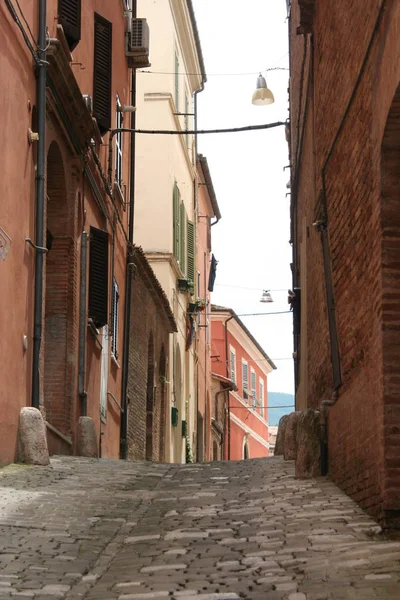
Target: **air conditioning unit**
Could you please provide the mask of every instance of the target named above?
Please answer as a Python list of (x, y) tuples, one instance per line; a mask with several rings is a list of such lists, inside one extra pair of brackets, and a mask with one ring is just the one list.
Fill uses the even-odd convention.
[(128, 59), (128, 66), (131, 68), (142, 68), (150, 66), (149, 57), (149, 29), (146, 18), (133, 18), (130, 10), (127, 17), (126, 48), (126, 55)]

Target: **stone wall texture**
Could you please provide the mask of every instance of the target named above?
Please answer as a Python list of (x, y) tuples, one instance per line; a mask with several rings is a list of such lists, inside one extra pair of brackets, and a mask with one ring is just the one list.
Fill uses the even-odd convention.
[[(293, 273), (295, 286), (301, 288), (302, 321), (297, 353), (297, 405), (317, 408), (336, 391), (338, 401), (328, 412), (329, 475), (348, 494), (385, 526), (400, 526), (400, 369), (398, 360), (400, 345), (400, 87), (400, 3), (393, 0), (338, 0), (334, 3), (326, 1), (316, 3), (293, 0), (290, 18), (291, 74), (290, 85), (291, 128), (289, 141), (292, 167), (292, 239), (294, 246)], [(326, 281), (327, 272), (331, 276), (341, 382), (333, 379)], [(327, 231), (328, 251), (324, 265), (320, 231), (312, 224), (319, 220)]]

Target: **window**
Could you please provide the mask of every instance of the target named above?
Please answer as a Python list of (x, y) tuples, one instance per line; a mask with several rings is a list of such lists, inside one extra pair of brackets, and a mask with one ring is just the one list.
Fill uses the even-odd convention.
[(112, 302), (111, 325), (112, 332), (111, 349), (112, 355), (118, 360), (118, 320), (119, 312), (118, 314), (119, 294), (119, 290), (118, 285), (114, 277), (113, 279)]
[(77, 46), (81, 38), (81, 0), (58, 0), (58, 20), (63, 29), (69, 47), (71, 51)]
[(95, 12), (94, 39), (94, 72), (93, 95), (93, 110), (101, 133), (103, 134), (111, 128), (111, 93), (112, 71), (112, 24)]
[(254, 409), (257, 405), (257, 399), (256, 380), (256, 375), (255, 371), (251, 368), (251, 387), (252, 401), (252, 405)]
[(187, 220), (185, 207), (183, 201), (181, 201), (180, 208), (180, 256), (179, 260), (182, 273), (186, 275), (186, 222)]
[(175, 104), (176, 112), (179, 112), (179, 61), (177, 51), (175, 51), (175, 63), (174, 67), (175, 79)]
[(108, 304), (108, 236), (107, 232), (101, 230), (90, 226), (90, 253), (89, 276), (89, 289), (88, 312), (89, 317), (97, 328), (101, 328), (108, 323), (108, 316), (107, 312)]
[(175, 181), (173, 192), (173, 252), (176, 259), (178, 262), (180, 259), (180, 214), (179, 210), (180, 202), (180, 196), (178, 187)]
[(235, 384), (236, 382), (236, 354), (234, 349), (232, 348), (230, 348), (230, 365), (231, 375), (231, 379)]
[(248, 364), (246, 361), (242, 360), (242, 393), (243, 397), (247, 402), (248, 396), (248, 390), (249, 386), (248, 377)]
[[(122, 193), (122, 177), (123, 143), (123, 132), (119, 132), (115, 134), (116, 141), (115, 164), (115, 180), (119, 187)], [(122, 105), (117, 94), (116, 101), (116, 129), (119, 129), (123, 127), (123, 118)]]
[[(187, 223), (187, 276), (188, 280), (194, 282), (195, 270), (195, 238), (194, 223), (188, 220)], [(200, 291), (200, 286), (198, 285), (197, 295)]]
[(260, 413), (263, 418), (264, 418), (264, 383), (262, 379), (260, 379), (259, 382), (259, 391), (260, 409)]

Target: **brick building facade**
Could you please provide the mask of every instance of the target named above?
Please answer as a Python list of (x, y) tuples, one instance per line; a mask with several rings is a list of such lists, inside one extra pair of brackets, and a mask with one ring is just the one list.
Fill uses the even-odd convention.
[(135, 270), (132, 292), (132, 305), (130, 331), (131, 338), (129, 359), (128, 400), (127, 455), (129, 459), (165, 461), (166, 420), (171, 418), (170, 411), (167, 405), (167, 391), (170, 384), (168, 380), (169, 346), (169, 334), (177, 331), (176, 323), (167, 298), (141, 248), (135, 247), (133, 259)]
[(399, 403), (400, 381), (398, 364), (400, 345), (400, 209), (399, 204), (400, 174), (400, 43), (398, 33), (400, 26), (400, 4), (393, 0), (339, 0), (335, 3), (310, 0), (292, 0), (290, 4), (290, 131), (288, 135), (291, 163), (293, 279), (295, 289), (296, 408), (319, 407), (328, 400), (328, 436), (329, 476), (385, 526), (400, 526), (400, 407)]
[[(130, 70), (126, 54), (127, 4), (120, 0), (33, 0), (8, 1), (0, 5), (0, 32), (5, 44), (0, 59), (0, 70), (6, 83), (0, 90), (4, 143), (0, 151), (4, 171), (0, 218), (0, 237), (7, 240), (7, 251), (1, 266), (2, 289), (8, 292), (0, 294), (1, 335), (0, 344), (0, 413), (0, 463), (14, 461), (16, 454), (19, 411), (26, 406), (40, 408), (46, 420), (50, 453), (72, 454), (78, 452), (77, 431), (80, 416), (93, 418), (100, 453), (104, 456), (119, 457), (124, 319), (128, 215), (125, 204), (129, 190), (129, 135), (110, 138), (108, 131), (123, 122), (128, 127), (130, 116), (122, 113), (122, 107), (130, 103)], [(43, 100), (40, 101), (38, 73), (46, 67)], [(46, 39), (41, 50), (36, 47), (40, 22)], [(39, 186), (44, 187), (42, 210), (39, 206)], [(43, 133), (38, 134), (39, 115), (43, 115)], [(114, 150), (111, 165), (108, 161), (110, 142)], [(44, 172), (38, 173), (42, 163)]]

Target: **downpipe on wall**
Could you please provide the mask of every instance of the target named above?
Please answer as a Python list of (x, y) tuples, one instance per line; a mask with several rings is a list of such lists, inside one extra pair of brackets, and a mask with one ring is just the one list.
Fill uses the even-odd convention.
[(32, 367), (32, 406), (36, 408), (40, 407), (40, 355), (43, 325), (43, 291), (44, 241), (45, 182), (46, 142), (46, 74), (47, 70), (46, 53), (46, 0), (39, 0), (39, 16), (38, 54), (39, 58), (36, 66), (37, 70), (37, 112), (38, 134), (36, 186), (36, 227), (35, 238), (36, 244), (35, 267), (34, 302), (33, 362)]

